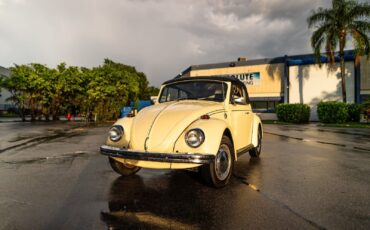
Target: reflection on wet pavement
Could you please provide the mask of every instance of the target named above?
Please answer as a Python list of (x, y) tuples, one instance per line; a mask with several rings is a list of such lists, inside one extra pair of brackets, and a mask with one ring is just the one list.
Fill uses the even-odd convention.
[[(196, 172), (176, 170), (157, 170), (143, 169), (136, 175), (128, 177), (121, 177), (110, 168), (106, 158), (98, 153), (99, 145), (103, 143), (108, 127), (89, 129), (86, 135), (79, 129), (80, 135), (63, 137), (41, 142), (33, 147), (32, 143), (8, 151), (0, 155), (0, 229), (167, 229), (353, 229), (367, 229), (370, 225), (369, 200), (370, 182), (368, 176), (370, 172), (370, 160), (368, 152), (354, 150), (332, 145), (327, 145), (274, 135), (264, 134), (261, 159), (252, 159), (247, 155), (243, 155), (235, 164), (234, 173), (229, 185), (222, 189), (216, 189), (206, 186)], [(296, 131), (292, 131), (286, 136), (294, 136)], [(54, 132), (50, 132), (42, 136), (52, 135)]]
[(60, 138), (72, 138), (70, 137), (85, 135), (87, 130), (83, 129), (75, 129), (73, 130), (69, 130), (65, 131), (59, 130), (54, 131), (52, 134), (39, 136), (37, 135), (30, 135), (32, 134), (24, 135), (20, 135), (8, 141), (8, 142), (13, 143), (25, 140), (28, 140), (23, 142), (6, 147), (7, 148), (0, 149), (0, 154), (9, 150), (10, 150), (21, 147), (20, 150), (32, 147), (38, 145), (42, 143), (51, 141)]
[(255, 217), (255, 205), (260, 203), (260, 198), (255, 197), (250, 200), (244, 195), (251, 193), (259, 194), (260, 190), (257, 186), (248, 182), (248, 178), (255, 176), (256, 172), (261, 165), (261, 159), (251, 159), (247, 162), (244, 157), (243, 160), (236, 165), (235, 172), (230, 184), (226, 187), (222, 189), (216, 189), (205, 186), (202, 181), (200, 176), (195, 172), (171, 171), (142, 170), (140, 174), (127, 177), (118, 177), (111, 185), (108, 197), (108, 203), (109, 211), (101, 211), (100, 216), (102, 221), (104, 221), (109, 229), (120, 229), (124, 228), (133, 229), (230, 229), (230, 223), (234, 222), (236, 227), (243, 228), (245, 221), (240, 219), (241, 215), (250, 215), (248, 219), (261, 217)]
[(74, 160), (74, 159), (78, 157), (83, 157), (88, 155), (86, 154), (96, 154), (83, 151), (77, 151), (73, 153), (68, 153), (56, 156), (41, 157), (29, 159), (20, 160), (12, 161), (0, 161), (2, 163), (18, 165), (23, 164), (43, 163), (54, 164), (61, 164), (66, 162), (70, 162)]
[[(201, 222), (198, 218), (202, 219), (206, 217), (207, 213), (203, 213), (200, 202), (205, 197), (195, 196), (201, 192), (202, 185), (196, 184), (189, 188), (191, 178), (184, 172), (174, 172), (164, 173), (156, 177), (152, 177), (151, 180), (145, 180), (142, 176), (136, 175), (129, 177), (119, 177), (112, 183), (109, 194), (108, 202), (109, 212), (101, 212), (101, 218), (107, 225), (111, 229), (118, 229), (124, 226), (130, 228), (134, 227), (146, 229), (148, 228), (171, 229), (198, 229)], [(193, 201), (191, 202), (183, 202), (185, 201)]]
[(333, 145), (343, 147), (350, 149), (355, 149), (370, 152), (370, 129), (364, 128), (360, 129), (332, 128), (323, 128), (316, 125), (311, 124), (309, 125), (269, 125), (265, 125), (264, 129), (265, 133), (282, 137), (287, 138), (299, 140), (306, 142), (318, 143), (320, 144)]

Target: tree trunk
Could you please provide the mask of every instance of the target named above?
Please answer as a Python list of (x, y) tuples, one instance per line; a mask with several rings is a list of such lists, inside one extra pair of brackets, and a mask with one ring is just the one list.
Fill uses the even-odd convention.
[(25, 110), (23, 106), (20, 108), (20, 115), (23, 123), (24, 122), (26, 121), (25, 113)]
[(45, 120), (46, 121), (50, 121), (50, 108), (48, 108), (44, 114)]
[(341, 74), (341, 78), (342, 94), (343, 102), (346, 103), (347, 103), (346, 90), (346, 83), (345, 68), (345, 64), (344, 57), (341, 57), (340, 64)]
[(31, 114), (31, 121), (36, 121), (35, 110), (35, 106), (34, 99), (30, 99)]
[(344, 103), (347, 103), (346, 90), (346, 84), (345, 67), (344, 50), (344, 46), (345, 42), (344, 41), (345, 37), (344, 36), (346, 35), (341, 35), (340, 42), (340, 72), (341, 78), (342, 94), (342, 98)]
[(54, 112), (52, 117), (53, 121), (55, 121), (59, 120), (59, 117), (56, 112)]

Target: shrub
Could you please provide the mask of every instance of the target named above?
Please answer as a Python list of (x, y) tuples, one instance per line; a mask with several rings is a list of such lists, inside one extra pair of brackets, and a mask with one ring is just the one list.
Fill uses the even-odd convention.
[(296, 103), (298, 104), (279, 104), (276, 108), (276, 113), (279, 120), (279, 121), (297, 123), (306, 123), (309, 121), (310, 113), (310, 108), (308, 105), (304, 104), (300, 104)]
[(367, 116), (370, 114), (370, 95), (362, 104), (362, 112), (368, 120), (370, 117)]
[(19, 109), (18, 109), (14, 107), (11, 107), (7, 109), (7, 113), (10, 114), (19, 114)]
[(347, 121), (354, 122), (358, 122), (360, 121), (362, 106), (358, 104), (347, 104), (347, 110), (348, 112)]
[(317, 107), (317, 111), (320, 122), (327, 123), (342, 123), (346, 122), (348, 115), (348, 108), (346, 103), (333, 101), (328, 101), (330, 102), (320, 102)]

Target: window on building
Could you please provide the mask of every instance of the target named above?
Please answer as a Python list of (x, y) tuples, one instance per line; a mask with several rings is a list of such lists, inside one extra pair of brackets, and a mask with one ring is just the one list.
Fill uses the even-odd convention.
[(252, 107), (253, 111), (257, 112), (274, 113), (276, 109), (276, 106), (282, 102), (276, 101), (253, 101), (252, 103)]

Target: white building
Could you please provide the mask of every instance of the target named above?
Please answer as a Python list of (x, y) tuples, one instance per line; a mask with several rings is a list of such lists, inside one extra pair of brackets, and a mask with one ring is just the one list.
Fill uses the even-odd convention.
[[(182, 72), (178, 77), (186, 76), (190, 77), (197, 76), (232, 76), (244, 81), (247, 87), (254, 109), (258, 112), (262, 113), (262, 117), (269, 119), (276, 117), (274, 113), (276, 105), (280, 103), (303, 103), (308, 104), (311, 108), (311, 115), (310, 120), (314, 121), (318, 120), (316, 109), (317, 105), (320, 101), (342, 101), (342, 95), (339, 62), (339, 58), (336, 56), (336, 64), (329, 67), (327, 60), (323, 55), (321, 58), (322, 64), (321, 69), (317, 63), (313, 54), (307, 54), (305, 55), (284, 56), (267, 59), (260, 59), (248, 60), (245, 58), (240, 58), (236, 61), (220, 63), (200, 65), (192, 65)], [(363, 57), (359, 63), (355, 65), (355, 59), (353, 50), (345, 51), (346, 86), (347, 102), (352, 103), (360, 103), (366, 98), (370, 97), (370, 62)]]

